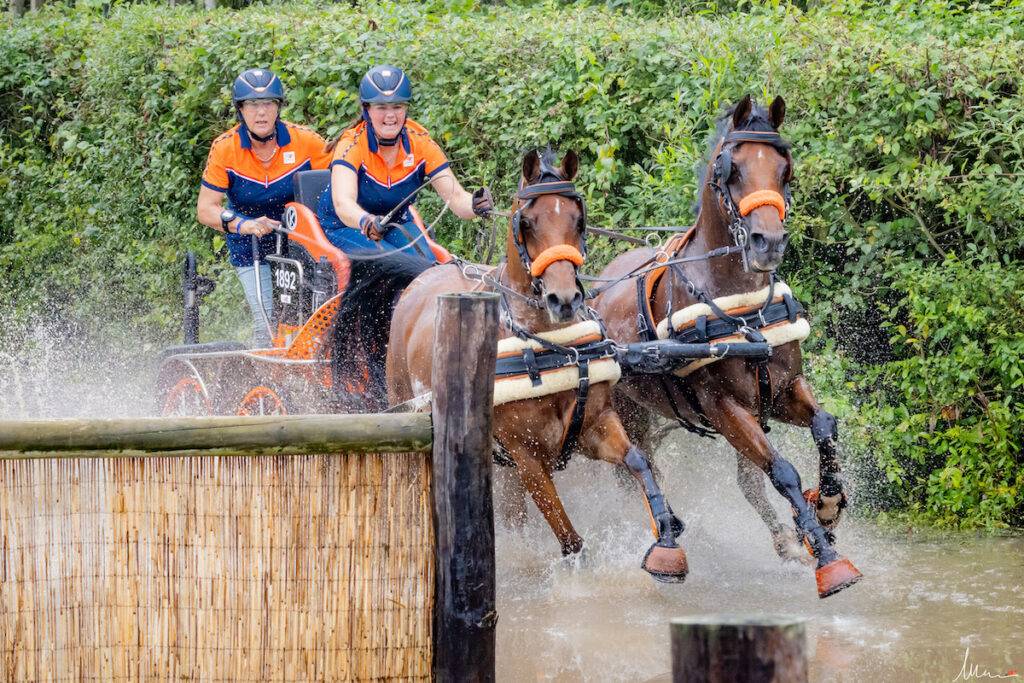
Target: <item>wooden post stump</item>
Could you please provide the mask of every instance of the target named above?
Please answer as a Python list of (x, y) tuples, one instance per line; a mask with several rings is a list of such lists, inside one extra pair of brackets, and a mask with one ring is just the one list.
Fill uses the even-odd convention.
[(671, 623), (671, 642), (673, 681), (691, 683), (795, 683), (806, 682), (808, 678), (805, 651), (805, 629), (803, 620), (782, 618), (739, 618), (713, 616), (709, 617), (673, 619)]
[(498, 296), (490, 292), (439, 296), (432, 373), (434, 444), (432, 467), (432, 487), (436, 541), (433, 675), (435, 681), (493, 681), (495, 676), (495, 637), (496, 627), (494, 533), (492, 491), (492, 445), (493, 393), (498, 321)]

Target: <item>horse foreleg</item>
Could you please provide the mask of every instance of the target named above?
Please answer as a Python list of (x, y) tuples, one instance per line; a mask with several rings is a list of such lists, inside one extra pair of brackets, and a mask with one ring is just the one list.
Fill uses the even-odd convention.
[(764, 472), (748, 459), (737, 451), (737, 482), (745, 498), (758, 514), (771, 533), (774, 550), (782, 560), (796, 561), (807, 564), (813, 563), (813, 559), (805, 551), (793, 529), (780, 521), (775, 510), (768, 501), (764, 484), (765, 480)]
[(563, 556), (579, 553), (583, 546), (583, 540), (574, 529), (555, 488), (549, 469), (523, 444), (509, 444), (507, 446), (522, 482), (523, 487), (528, 491), (558, 540)]
[(512, 529), (520, 530), (524, 527), (527, 520), (526, 497), (526, 491), (523, 481), (516, 468), (495, 467), (495, 479), (501, 483), (499, 500), (501, 514), (507, 526)]
[(707, 412), (708, 418), (719, 432), (723, 434), (738, 451), (764, 470), (777, 491), (786, 498), (792, 507), (798, 532), (808, 544), (817, 562), (816, 574), (819, 597), (827, 597), (853, 584), (863, 577), (849, 560), (840, 556), (833, 548), (828, 535), (802, 493), (800, 477), (796, 469), (772, 447), (755, 417), (732, 399), (720, 399), (713, 410)]
[(625, 467), (642, 486), (655, 543), (648, 549), (641, 566), (656, 579), (665, 582), (682, 582), (689, 571), (685, 551), (675, 542), (685, 527), (674, 513), (661, 491), (646, 455), (629, 441), (622, 424), (614, 410), (603, 410), (583, 434), (582, 446), (586, 453), (592, 457)]
[(801, 374), (793, 380), (777, 402), (775, 416), (781, 421), (798, 426), (810, 427), (819, 455), (819, 488), (805, 491), (804, 495), (816, 508), (816, 514), (823, 527), (831, 534), (837, 525), (849, 500), (843, 486), (837, 449), (838, 427), (836, 418), (820, 407), (806, 379)]

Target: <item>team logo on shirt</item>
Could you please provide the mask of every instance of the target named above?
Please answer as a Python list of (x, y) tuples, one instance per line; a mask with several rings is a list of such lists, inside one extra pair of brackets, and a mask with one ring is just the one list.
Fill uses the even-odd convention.
[(286, 164), (294, 164), (296, 160), (294, 151), (288, 151), (283, 153), (283, 162)]
[(414, 157), (412, 154), (408, 154), (405, 158), (403, 164), (404, 167), (408, 168), (414, 166)]

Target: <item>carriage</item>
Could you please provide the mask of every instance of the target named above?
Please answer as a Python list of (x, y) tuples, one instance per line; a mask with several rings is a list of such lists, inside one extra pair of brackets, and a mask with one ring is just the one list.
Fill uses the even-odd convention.
[[(335, 330), (338, 312), (351, 284), (368, 265), (352, 258), (329, 242), (315, 215), (316, 201), (329, 182), (329, 170), (298, 172), (294, 178), (295, 200), (286, 206), (273, 252), (264, 257), (272, 270), (272, 313), (265, 322), (273, 337), (270, 348), (250, 348), (239, 341), (198, 342), (199, 304), (213, 289), (213, 281), (198, 274), (194, 255), (189, 253), (183, 262), (184, 344), (165, 349), (159, 356), (156, 389), (157, 410), (163, 415), (258, 414), (288, 414), (318, 412), (363, 412), (380, 408), (384, 397), (374, 387), (373, 348), (359, 354), (360, 343), (341, 345)], [(438, 263), (448, 262), (453, 257), (432, 239), (414, 206), (409, 210), (422, 233), (420, 241)], [(368, 345), (373, 347), (372, 333)]]

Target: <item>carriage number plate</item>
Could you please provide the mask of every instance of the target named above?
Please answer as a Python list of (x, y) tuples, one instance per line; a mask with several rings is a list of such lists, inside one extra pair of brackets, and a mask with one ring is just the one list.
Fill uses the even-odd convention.
[(297, 272), (285, 268), (277, 268), (275, 271), (275, 283), (278, 289), (296, 291), (297, 279)]

